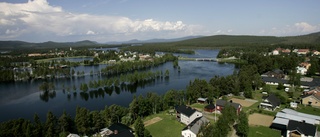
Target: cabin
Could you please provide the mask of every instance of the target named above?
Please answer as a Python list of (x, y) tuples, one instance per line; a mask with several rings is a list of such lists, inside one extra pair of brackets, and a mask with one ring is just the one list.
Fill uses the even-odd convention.
[(198, 103), (203, 104), (207, 103), (207, 98), (198, 98), (197, 101)]

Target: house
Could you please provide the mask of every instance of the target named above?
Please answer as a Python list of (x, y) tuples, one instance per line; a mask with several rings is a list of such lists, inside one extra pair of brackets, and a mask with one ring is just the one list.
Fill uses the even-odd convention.
[(220, 112), (222, 112), (223, 108), (227, 105), (228, 105), (228, 104), (232, 106), (236, 109), (236, 113), (239, 114), (242, 109), (242, 108), (241, 104), (231, 102), (233, 101), (231, 99), (230, 102), (229, 102), (225, 100), (218, 99), (217, 101), (216, 99), (216, 109), (214, 109)]
[(296, 53), (299, 55), (305, 55), (311, 51), (308, 49), (298, 49)]
[(183, 124), (188, 125), (197, 118), (202, 117), (202, 113), (198, 111), (197, 110), (187, 106), (183, 105), (179, 106), (176, 106), (175, 109), (177, 113), (176, 115), (178, 120), (182, 123), (185, 123)]
[(289, 120), (287, 128), (287, 132), (286, 133), (287, 137), (317, 137), (318, 135), (317, 131), (317, 127), (314, 125), (302, 122), (292, 121), (294, 120)]
[(279, 50), (276, 49), (272, 51), (272, 55), (279, 55)]
[(289, 119), (290, 120), (296, 121), (298, 122), (302, 122), (314, 125), (316, 125), (320, 124), (320, 116), (319, 116), (308, 114), (303, 113), (295, 111), (295, 110), (285, 108), (276, 114), (275, 118), (272, 123), (271, 127), (274, 128), (282, 130), (285, 129), (283, 128), (288, 126)]
[(305, 68), (308, 70), (310, 67), (311, 65), (312, 64), (307, 62), (303, 62), (298, 65)]
[(318, 56), (319, 54), (320, 56), (320, 52), (316, 50), (313, 50), (312, 53), (312, 55)]
[(207, 98), (198, 98), (197, 101), (198, 103), (203, 104), (207, 102)]
[(290, 85), (288, 81), (289, 80), (274, 78), (276, 77), (262, 77), (262, 81), (268, 85), (279, 85), (281, 83), (285, 85), (283, 86), (290, 87)]
[(66, 137), (81, 137), (77, 134), (68, 133), (70, 134)]
[(204, 107), (204, 111), (211, 112), (211, 113), (215, 111), (215, 105), (213, 104), (209, 104)]
[(280, 99), (273, 94), (270, 94), (267, 96), (262, 97), (263, 101), (260, 103), (259, 108), (262, 108), (274, 111), (276, 108), (279, 108), (281, 102)]
[(288, 54), (292, 52), (291, 51), (290, 49), (282, 49), (282, 51), (280, 52)]
[(285, 75), (283, 71), (279, 69), (274, 69), (276, 70), (269, 71), (261, 75), (263, 77), (272, 77), (280, 79), (282, 79), (286, 76)]
[(205, 124), (209, 123), (209, 119), (208, 121), (205, 117), (200, 117), (198, 118), (193, 121), (183, 129), (181, 133), (182, 135), (182, 137), (197, 137), (197, 135), (199, 132), (202, 125)]
[(320, 92), (315, 92), (317, 93), (303, 95), (301, 96), (302, 100), (302, 104), (307, 105), (315, 106), (316, 107), (320, 107)]
[(303, 75), (306, 75), (307, 73), (307, 69), (303, 67), (297, 66), (296, 69), (296, 73)]
[(134, 136), (133, 132), (131, 128), (121, 123), (116, 123), (114, 124), (113, 124), (107, 128), (101, 129), (100, 135), (103, 137), (105, 136), (112, 137), (134, 137)]

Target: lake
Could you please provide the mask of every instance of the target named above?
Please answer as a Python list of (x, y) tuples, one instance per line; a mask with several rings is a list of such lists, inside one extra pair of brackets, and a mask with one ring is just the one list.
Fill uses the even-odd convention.
[[(0, 121), (4, 121), (18, 118), (33, 119), (33, 115), (37, 113), (43, 121), (45, 119), (48, 111), (52, 111), (58, 117), (65, 111), (73, 116), (75, 115), (76, 107), (85, 107), (91, 110), (102, 110), (107, 104), (108, 106), (115, 104), (128, 107), (134, 96), (144, 95), (148, 92), (155, 92), (159, 94), (163, 94), (170, 89), (181, 90), (185, 90), (187, 85), (196, 78), (209, 80), (216, 75), (221, 76), (231, 75), (235, 69), (234, 64), (220, 64), (216, 62), (192, 61), (179, 61), (179, 66), (181, 67), (181, 71), (179, 74), (178, 70), (173, 68), (172, 62), (168, 62), (157, 67), (151, 68), (145, 71), (155, 71), (160, 70), (164, 73), (167, 68), (170, 72), (170, 78), (167, 80), (163, 79), (159, 79), (149, 83), (145, 83), (144, 85), (140, 85), (129, 90), (125, 88), (119, 91), (108, 94), (101, 94), (97, 92), (91, 92), (86, 96), (80, 95), (79, 85), (82, 83), (87, 83), (91, 80), (107, 79), (109, 77), (97, 75), (92, 76), (88, 75), (79, 78), (63, 79), (58, 79), (52, 80), (56, 87), (56, 93), (45, 99), (41, 98), (42, 92), (38, 88), (43, 81), (42, 80), (24, 81), (9, 83), (0, 83)], [(196, 50), (196, 55), (174, 54), (176, 55), (192, 57), (215, 58), (219, 51), (217, 50)], [(97, 72), (108, 65), (99, 65), (97, 66), (82, 66), (74, 67), (75, 71), (85, 71), (85, 73), (89, 73), (90, 71)], [(73, 85), (77, 86), (77, 96), (73, 96)], [(63, 93), (63, 87), (70, 88), (71, 94), (69, 97), (66, 89)]]

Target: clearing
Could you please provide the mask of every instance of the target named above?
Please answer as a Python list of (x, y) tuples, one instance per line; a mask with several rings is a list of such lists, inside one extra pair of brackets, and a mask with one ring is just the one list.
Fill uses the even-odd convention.
[(274, 118), (274, 117), (268, 115), (258, 114), (260, 113), (255, 113), (250, 115), (249, 116), (249, 125), (264, 126), (269, 127), (271, 125)]
[(229, 99), (233, 101), (232, 102), (241, 104), (241, 105), (245, 107), (249, 107), (258, 101), (254, 100), (248, 99), (243, 100), (245, 99), (231, 98), (233, 99)]
[(156, 118), (153, 118), (144, 122), (144, 125), (147, 126), (151, 125), (158, 122), (162, 120), (162, 118), (158, 117), (154, 117)]

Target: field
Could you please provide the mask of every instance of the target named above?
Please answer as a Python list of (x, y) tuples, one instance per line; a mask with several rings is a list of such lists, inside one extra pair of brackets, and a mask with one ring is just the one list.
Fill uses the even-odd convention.
[(162, 120), (162, 118), (158, 117), (154, 117), (156, 118), (153, 118), (144, 122), (144, 125), (147, 126), (151, 125), (158, 122)]
[(177, 137), (181, 136), (181, 130), (186, 126), (176, 120), (175, 115), (171, 115), (166, 113), (167, 112), (161, 112), (161, 113), (150, 116), (145, 119), (145, 123), (146, 122), (150, 120), (158, 119), (159, 120), (159, 118), (162, 119), (162, 120), (155, 122), (153, 124), (146, 126), (146, 129), (148, 129), (153, 137)]
[(264, 126), (269, 127), (271, 125), (274, 118), (274, 117), (266, 115), (255, 113), (250, 115), (249, 116), (249, 125), (252, 126), (254, 125), (259, 126)]
[(235, 98), (230, 99), (235, 103), (238, 103), (245, 107), (249, 107), (255, 103), (258, 101), (252, 100), (253, 101), (249, 100), (246, 100)]
[(277, 130), (271, 129), (267, 127), (261, 126), (250, 126), (249, 128), (249, 132), (248, 137), (279, 137), (281, 136), (281, 132)]

